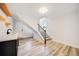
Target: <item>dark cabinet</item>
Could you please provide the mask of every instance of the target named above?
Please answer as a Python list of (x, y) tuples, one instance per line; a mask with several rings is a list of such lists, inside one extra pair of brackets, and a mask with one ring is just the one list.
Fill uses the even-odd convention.
[(17, 40), (12, 40), (10, 41), (0, 42), (0, 56), (17, 56), (17, 48), (18, 50)]

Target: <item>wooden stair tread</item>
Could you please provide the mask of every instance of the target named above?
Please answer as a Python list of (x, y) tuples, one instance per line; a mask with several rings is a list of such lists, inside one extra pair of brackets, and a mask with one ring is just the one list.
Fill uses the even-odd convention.
[(70, 54), (68, 55), (77, 56), (77, 52), (75, 48), (71, 48)]

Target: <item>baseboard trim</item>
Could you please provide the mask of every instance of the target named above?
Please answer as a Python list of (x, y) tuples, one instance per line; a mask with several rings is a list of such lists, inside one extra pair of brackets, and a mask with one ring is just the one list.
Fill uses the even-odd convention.
[(67, 45), (71, 47), (78, 48), (79, 50), (79, 47), (78, 47), (74, 45), (73, 45), (60, 41), (54, 39), (53, 41), (55, 41), (62, 44)]

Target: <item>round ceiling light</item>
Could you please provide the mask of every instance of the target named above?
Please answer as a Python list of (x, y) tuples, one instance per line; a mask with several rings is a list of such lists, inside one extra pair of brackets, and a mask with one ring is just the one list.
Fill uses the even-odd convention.
[(48, 12), (48, 8), (46, 7), (41, 7), (39, 10), (40, 13), (44, 14)]

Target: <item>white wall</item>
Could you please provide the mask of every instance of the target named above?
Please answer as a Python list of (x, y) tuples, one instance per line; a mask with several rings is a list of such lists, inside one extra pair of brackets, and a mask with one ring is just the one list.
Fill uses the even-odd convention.
[(78, 3), (77, 14), (77, 33), (78, 43), (79, 41), (79, 5)]

